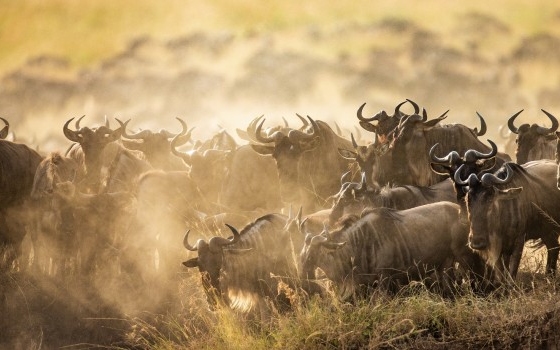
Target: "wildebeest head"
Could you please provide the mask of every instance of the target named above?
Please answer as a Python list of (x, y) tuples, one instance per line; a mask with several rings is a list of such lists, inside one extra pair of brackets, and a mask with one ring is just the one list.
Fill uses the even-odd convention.
[(33, 187), (31, 195), (33, 199), (39, 199), (47, 196), (52, 195), (58, 184), (69, 181), (72, 182), (76, 179), (76, 175), (80, 170), (80, 168), (74, 159), (62, 156), (62, 155), (56, 152), (43, 159), (37, 168), (34, 179)]
[(125, 130), (130, 120), (123, 123), (117, 119), (121, 126), (123, 138), (130, 140), (122, 140), (123, 144), (126, 148), (143, 152), (150, 163), (156, 168), (166, 170), (178, 170), (170, 160), (170, 147), (171, 139), (175, 139), (175, 146), (180, 146), (185, 144), (190, 140), (192, 129), (188, 131), (186, 123), (180, 118), (175, 118), (182, 124), (182, 132), (175, 134), (163, 129), (158, 132), (154, 132), (150, 130), (143, 130), (134, 134), (130, 134)]
[(239, 232), (233, 227), (226, 224), (234, 235), (228, 239), (222, 237), (214, 236), (207, 242), (200, 238), (193, 247), (188, 243), (188, 237), (190, 230), (186, 233), (183, 240), (183, 244), (186, 249), (190, 251), (197, 252), (198, 256), (183, 262), (184, 266), (191, 268), (197, 267), (201, 274), (202, 282), (202, 286), (206, 295), (207, 301), (210, 309), (214, 310), (220, 301), (226, 303), (225, 296), (226, 291), (221, 288), (220, 281), (220, 273), (223, 265), (224, 247), (231, 246), (237, 243), (240, 238)]
[(288, 133), (280, 131), (276, 131), (269, 136), (263, 134), (261, 130), (266, 119), (263, 119), (256, 128), (254, 139), (260, 143), (259, 145), (251, 145), (256, 152), (262, 155), (269, 155), (273, 157), (277, 164), (281, 187), (281, 195), (284, 201), (288, 202), (292, 202), (298, 198), (298, 163), (303, 153), (315, 149), (321, 143), (321, 133), (319, 125), (312, 118), (308, 117), (312, 129), (310, 133), (294, 129), (290, 129)]
[(0, 139), (6, 139), (7, 135), (8, 137), (9, 129), (9, 122), (5, 119), (1, 117), (0, 116), (0, 120), (2, 120), (5, 124), (5, 125), (0, 131)]
[(351, 214), (359, 212), (365, 208), (369, 202), (368, 200), (373, 196), (374, 190), (368, 188), (365, 177), (365, 173), (362, 173), (362, 181), (359, 183), (351, 182), (347, 182), (342, 185), (340, 190), (337, 194), (333, 196), (334, 201), (329, 218), (329, 221), (331, 225), (336, 223), (341, 217)]
[(511, 212), (509, 216), (501, 215), (500, 210), (503, 200), (510, 200), (517, 197), (523, 189), (523, 187), (504, 188), (504, 186), (510, 184), (514, 176), (514, 170), (510, 167), (516, 164), (506, 163), (496, 174), (488, 173), (483, 174), (480, 178), (475, 174), (470, 174), (466, 180), (462, 179), (460, 175), (462, 173), (460, 168), (455, 174), (454, 181), (461, 186), (465, 186), (467, 211), (470, 227), (469, 240), (469, 244), (472, 249), (484, 251), (488, 248), (492, 239), (492, 251), (488, 253), (492, 264), (496, 262), (502, 247), (502, 243), (498, 230), (499, 227), (506, 227), (514, 223), (516, 214)]
[(362, 146), (358, 145), (354, 138), (353, 134), (351, 134), (351, 139), (354, 150), (339, 149), (339, 154), (346, 159), (357, 162), (361, 172), (365, 174), (365, 178), (368, 186), (371, 188), (378, 184), (373, 184), (373, 174), (374, 168), (380, 156), (382, 156), (386, 150), (387, 145), (376, 143), (371, 143), (366, 146)]
[(426, 111), (424, 108), (422, 115), (416, 114), (403, 118), (397, 127), (397, 134), (394, 138), (391, 146), (392, 150), (393, 164), (393, 172), (395, 184), (415, 184), (423, 186), (431, 185), (426, 179), (426, 170), (422, 168), (430, 166), (428, 162), (424, 163), (422, 160), (426, 158), (427, 140), (425, 134), (438, 125), (440, 121), (446, 118), (447, 111), (436, 119), (428, 120)]
[(345, 228), (342, 228), (330, 234), (325, 226), (325, 229), (319, 235), (307, 234), (305, 238), (304, 245), (300, 254), (300, 260), (301, 270), (300, 277), (303, 279), (315, 279), (315, 270), (317, 266), (321, 266), (322, 269), (328, 269), (324, 273), (328, 276), (332, 276), (336, 273), (328, 270), (329, 267), (334, 266), (338, 267), (338, 264), (320, 264), (319, 261), (322, 258), (329, 258), (329, 253), (341, 248), (347, 243), (345, 242), (338, 242), (332, 238), (336, 236)]
[[(408, 102), (414, 106), (414, 114), (418, 114), (420, 112), (419, 107), (414, 101), (407, 99), (396, 106), (393, 116), (388, 115), (383, 109), (372, 117), (368, 118), (363, 116), (363, 109), (366, 103), (362, 104), (357, 111), (357, 116), (360, 121), (360, 124), (365, 130), (376, 133), (378, 142), (382, 144), (388, 142), (388, 137), (398, 125), (401, 118), (409, 116), (399, 111), (402, 105)], [(372, 124), (373, 121), (377, 121), (376, 125)]]
[(541, 109), (543, 113), (545, 113), (551, 121), (552, 124), (550, 128), (543, 127), (536, 124), (523, 124), (517, 128), (514, 124), (515, 120), (523, 110), (518, 112), (508, 119), (508, 127), (512, 133), (517, 134), (516, 144), (517, 143), (516, 158), (517, 164), (523, 164), (531, 160), (546, 159), (552, 159), (554, 148), (555, 137), (554, 132), (558, 129), (559, 123), (557, 119), (551, 114), (545, 110)]
[(86, 172), (88, 176), (95, 177), (99, 173), (101, 166), (101, 155), (106, 145), (119, 139), (122, 133), (122, 127), (112, 130), (107, 119), (105, 125), (93, 128), (85, 127), (80, 128), (80, 121), (86, 116), (82, 116), (76, 121), (75, 126), (76, 130), (72, 130), (68, 127), (74, 118), (69, 119), (64, 125), (63, 128), (64, 135), (71, 141), (78, 143), (81, 147), (83, 152)]
[[(460, 179), (468, 178), (470, 174), (475, 174), (480, 175), (480, 173), (493, 168), (496, 162), (495, 158), (498, 150), (496, 144), (490, 140), (487, 140), (490, 144), (492, 148), (489, 153), (485, 153), (470, 149), (466, 151), (462, 157), (455, 151), (450, 152), (444, 157), (439, 157), (434, 154), (440, 143), (433, 145), (429, 152), (430, 162), (433, 171), (442, 175), (448, 175), (452, 178), (454, 178), (456, 172), (460, 169)], [(462, 189), (462, 186), (454, 182), (454, 185), (458, 201), (460, 204), (465, 195)]]

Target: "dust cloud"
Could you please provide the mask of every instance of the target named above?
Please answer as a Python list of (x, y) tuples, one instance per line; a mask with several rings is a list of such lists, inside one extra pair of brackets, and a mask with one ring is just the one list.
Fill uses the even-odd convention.
[[(193, 131), (192, 140), (206, 140), (223, 128), (242, 144), (234, 129), (245, 129), (251, 120), (264, 114), (267, 126), (281, 125), (283, 116), (292, 128), (302, 125), (296, 113), (339, 125), (343, 136), (358, 135), (361, 143), (372, 141), (372, 134), (358, 127), (356, 109), (366, 101), (365, 114), (372, 115), (382, 109), (392, 111), (399, 102), (409, 97), (425, 108), (432, 119), (450, 108), (448, 121), (479, 128), (476, 110), (484, 116), (488, 124), (488, 137), (503, 147), (504, 141), (497, 131), (515, 111), (526, 109), (519, 119), (525, 122), (549, 122), (541, 108), (558, 114), (560, 88), (556, 58), (560, 56), (560, 38), (544, 33), (516, 40), (511, 27), (494, 18), (473, 13), (457, 22), (455, 45), (449, 45), (440, 35), (410, 21), (388, 19), (366, 25), (350, 24), (328, 29), (306, 28), (286, 39), (281, 32), (238, 34), (223, 32), (195, 33), (163, 42), (145, 36), (134, 40), (119, 54), (77, 74), (69, 74), (68, 62), (64, 58), (45, 56), (31, 58), (25, 65), (0, 78), (0, 115), (10, 121), (11, 138), (29, 145), (45, 156), (54, 151), (64, 152), (71, 144), (61, 131), (67, 119), (86, 115), (81, 124), (89, 127), (104, 125), (106, 116), (112, 129), (118, 126), (114, 118), (130, 121), (127, 127), (133, 132), (165, 129), (173, 133), (182, 131), (176, 117), (183, 118)], [(181, 243), (186, 228), (193, 231), (192, 240), (228, 233), (217, 231), (223, 226), (196, 219), (196, 204), (188, 214), (173, 201), (174, 189), (143, 208), (141, 226), (136, 220), (136, 197), (126, 202), (98, 202), (81, 206), (79, 223), (95, 227), (71, 238), (43, 239), (46, 256), (38, 262), (31, 237), (26, 237), (18, 266), (5, 266), (1, 276), (0, 347), (18, 349), (101, 346), (124, 344), (143, 332), (131, 326), (132, 319), (151, 320), (170, 313), (188, 317), (210, 318), (197, 272), (186, 270), (180, 263), (197, 253), (187, 253)], [(340, 40), (360, 40), (367, 49), (324, 54), (325, 48)], [(489, 42), (513, 41), (513, 48), (487, 50)], [(239, 215), (238, 223), (246, 222), (250, 216)], [(84, 236), (86, 232), (95, 232), (95, 237)], [(57, 234), (60, 227), (54, 227), (50, 233)], [(46, 217), (47, 224), (57, 219)]]

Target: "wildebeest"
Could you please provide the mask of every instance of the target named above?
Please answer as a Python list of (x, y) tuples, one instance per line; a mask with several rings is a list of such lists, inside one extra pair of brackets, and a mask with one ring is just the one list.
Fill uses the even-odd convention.
[(334, 201), (329, 218), (330, 225), (334, 225), (341, 218), (351, 214), (357, 215), (367, 208), (376, 208), (383, 207), (401, 210), (412, 208), (418, 206), (441, 201), (448, 201), (453, 202), (456, 200), (453, 188), (453, 183), (449, 178), (432, 186), (427, 187), (409, 186), (411, 185), (393, 187), (387, 186), (379, 188), (368, 188), (363, 179), (361, 183), (347, 183), (343, 185), (339, 193), (333, 197)]
[(0, 139), (0, 246), (6, 248), (9, 254), (6, 263), (10, 266), (21, 253), (21, 244), (26, 232), (26, 228), (29, 221), (29, 215), (33, 210), (30, 200), (35, 172), (39, 164), (42, 160), (42, 156), (34, 150), (23, 144), (14, 143), (6, 140)]
[(550, 128), (546, 128), (535, 124), (523, 124), (517, 128), (514, 124), (515, 119), (524, 111), (522, 110), (518, 112), (508, 119), (508, 127), (511, 132), (517, 135), (516, 141), (517, 145), (516, 154), (516, 163), (523, 164), (529, 161), (543, 159), (554, 159), (556, 147), (556, 137), (554, 133), (558, 128), (559, 124), (557, 119), (551, 114), (543, 109), (540, 110), (547, 115), (552, 124)]
[[(477, 255), (467, 247), (468, 227), (459, 221), (459, 205), (449, 202), (438, 202), (400, 211), (387, 208), (373, 209), (360, 218), (348, 218), (344, 224), (331, 233), (326, 232), (315, 236), (308, 234), (305, 239), (305, 244), (300, 256), (301, 262), (301, 277), (315, 279), (315, 268), (320, 268), (325, 274), (327, 278), (333, 281), (343, 299), (378, 285), (393, 292), (410, 281), (418, 281), (427, 278), (434, 271), (439, 281), (446, 281), (445, 273), (451, 273), (455, 262), (459, 263), (466, 269), (481, 277), (484, 271), (484, 265)], [(447, 289), (445, 282), (441, 287)]]
[(548, 250), (546, 272), (555, 273), (560, 246), (558, 242), (558, 225), (554, 222), (560, 222), (560, 212), (557, 207), (560, 202), (560, 192), (556, 187), (555, 179), (557, 167), (554, 161), (542, 160), (525, 163), (523, 165), (507, 162), (496, 173), (486, 173), (479, 177), (471, 173), (467, 179), (461, 179), (460, 170), (456, 172), (454, 180), (458, 185), (463, 186), (466, 193), (466, 206), (470, 227), (469, 246), (483, 256), (489, 265), (501, 271), (506, 267), (511, 277), (515, 279), (525, 241), (540, 239)]
[(313, 212), (324, 207), (327, 198), (339, 190), (339, 180), (342, 174), (349, 170), (349, 161), (339, 154), (338, 149), (350, 149), (351, 142), (340, 137), (324, 122), (314, 120), (308, 117), (311, 125), (310, 133), (308, 133), (293, 129), (287, 134), (277, 131), (270, 136), (266, 136), (261, 133), (262, 126), (265, 120), (261, 121), (255, 132), (255, 138), (261, 145), (251, 145), (259, 154), (271, 156), (275, 159), (277, 166), (282, 198), (284, 204), (298, 206), (303, 204), (304, 212)]
[(180, 133), (174, 134), (166, 130), (162, 129), (158, 132), (154, 132), (150, 130), (143, 130), (135, 134), (131, 134), (126, 131), (126, 127), (130, 120), (123, 123), (118, 118), (117, 120), (121, 126), (123, 140), (120, 140), (126, 148), (133, 150), (141, 151), (154, 169), (171, 170), (185, 170), (186, 168), (183, 162), (178, 158), (170, 153), (170, 147), (171, 141), (173, 138), (176, 147), (184, 145), (190, 140), (192, 129), (188, 132), (186, 123), (180, 118), (176, 118), (181, 124), (183, 129)]
[[(33, 266), (44, 270), (48, 273), (56, 274), (56, 269), (66, 270), (66, 262), (76, 257), (77, 243), (74, 216), (74, 206), (66, 198), (71, 195), (69, 191), (75, 192), (73, 187), (70, 191), (67, 185), (59, 188), (61, 184), (73, 182), (82, 169), (74, 159), (62, 156), (59, 152), (53, 152), (40, 162), (36, 170), (31, 196), (37, 211), (33, 221), (34, 225), (31, 231), (34, 253)], [(49, 258), (52, 259), (52, 265), (48, 262)]]
[(239, 232), (233, 227), (228, 225), (234, 235), (228, 239), (214, 235), (208, 242), (200, 238), (193, 247), (188, 242), (188, 231), (184, 238), (184, 245), (187, 250), (198, 252), (198, 257), (189, 259), (183, 263), (186, 267), (197, 267), (201, 274), (203, 287), (207, 297), (209, 308), (214, 309), (218, 302), (240, 311), (249, 311), (260, 305), (266, 299), (270, 299), (278, 306), (286, 300), (279, 300), (278, 287), (279, 279), (274, 277), (287, 278), (296, 277), (296, 255), (303, 244), (303, 235), (289, 228), (294, 220), (281, 214), (268, 214), (257, 219), (246, 226)]
[[(392, 134), (395, 129), (403, 117), (408, 117), (409, 115), (403, 113), (399, 110), (405, 103), (409, 102), (414, 107), (414, 114), (418, 114), (420, 111), (419, 107), (413, 100), (406, 99), (406, 100), (398, 104), (395, 109), (394, 114), (390, 116), (383, 110), (379, 112), (372, 117), (363, 117), (363, 109), (366, 103), (362, 104), (357, 111), (357, 117), (360, 121), (360, 125), (366, 130), (376, 134), (375, 144), (380, 145), (389, 142), (393, 136)], [(373, 121), (377, 121), (376, 125), (372, 124)]]
[[(402, 120), (398, 127), (398, 132), (389, 151), (391, 160), (389, 167), (392, 168), (392, 179), (394, 184), (409, 184), (421, 186), (429, 186), (443, 180), (446, 176), (433, 172), (430, 165), (429, 150), (434, 144), (439, 143), (442, 151), (446, 154), (453, 151), (463, 154), (470, 149), (485, 153), (490, 152), (490, 148), (477, 138), (482, 133), (461, 124), (454, 124), (438, 125), (446, 116), (446, 112), (436, 119), (428, 120), (427, 115), (424, 109), (423, 115), (414, 115)], [(504, 161), (510, 160), (509, 155), (498, 153), (496, 157)], [(482, 116), (477, 114), (482, 121)]]
[[(458, 175), (462, 178), (466, 178), (471, 174), (476, 174), (480, 176), (482, 172), (489, 172), (497, 170), (503, 163), (503, 159), (495, 159), (498, 153), (498, 149), (496, 144), (490, 140), (487, 140), (493, 149), (488, 153), (484, 153), (471, 149), (466, 151), (462, 157), (458, 152), (452, 151), (445, 156), (440, 158), (434, 154), (440, 144), (433, 145), (429, 152), (430, 164), (433, 171), (442, 175), (454, 178), (455, 172), (460, 169), (461, 173)], [(453, 181), (458, 204), (462, 204), (465, 194), (461, 186)]]
[[(84, 179), (76, 179), (80, 184), (80, 188), (89, 192), (97, 193), (100, 187), (102, 176), (101, 172), (103, 167), (112, 161), (114, 155), (121, 146), (113, 143), (121, 138), (122, 131), (122, 127), (114, 130), (110, 129), (108, 121), (102, 126), (92, 128), (86, 127), (80, 128), (80, 121), (86, 116), (82, 116), (75, 123), (75, 130), (70, 130), (69, 125), (74, 118), (69, 119), (63, 126), (64, 135), (71, 141), (75, 142), (67, 151), (65, 155), (74, 159), (83, 167)], [(111, 143), (114, 147), (107, 148)]]

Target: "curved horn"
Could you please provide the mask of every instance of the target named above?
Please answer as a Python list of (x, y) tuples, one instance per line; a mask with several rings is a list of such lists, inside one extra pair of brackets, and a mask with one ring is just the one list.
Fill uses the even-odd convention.
[(513, 115), (513, 116), (509, 118), (507, 124), (510, 131), (516, 134), (518, 134), (518, 128), (515, 127), (514, 122), (514, 121), (518, 115), (522, 112), (523, 112), (523, 109), (521, 110)]
[(420, 110), (419, 106), (413, 101), (409, 99), (407, 99), (405, 100), (409, 102), (409, 103), (413, 105), (414, 109), (414, 114), (419, 114)]
[(282, 119), (284, 123), (284, 127), (287, 128), (289, 127), (288, 122), (283, 116)]
[(187, 250), (192, 251), (197, 251), (198, 249), (198, 247), (194, 247), (189, 244), (188, 242), (188, 238), (190, 231), (191, 230), (187, 230), (187, 231), (184, 237), (183, 241), (183, 245)]
[(80, 142), (80, 136), (79, 131), (74, 131), (69, 129), (68, 126), (70, 123), (74, 118), (70, 118), (64, 125), (63, 128), (63, 132), (66, 138), (74, 142)]
[(423, 108), (422, 111), (422, 121), (425, 122), (428, 120), (427, 112), (425, 108)]
[(476, 113), (480, 120), (481, 126), (479, 132), (476, 127), (473, 129), (476, 135), (478, 136), (482, 136), (486, 133), (487, 129), (486, 123), (484, 119), (479, 113), (480, 112), (476, 112)]
[(403, 115), (401, 111), (400, 113), (400, 109), (402, 105), (408, 102), (408, 100), (406, 100), (400, 103), (396, 106), (395, 111), (393, 117), (401, 117)]
[(455, 151), (448, 153), (445, 157), (441, 158), (436, 156), (435, 154), (435, 150), (439, 147), (439, 143), (435, 143), (431, 148), (429, 152), (429, 156), (432, 163), (436, 164), (451, 165), (455, 164), (460, 158), (459, 154)]
[(557, 119), (551, 114), (543, 109), (541, 109), (542, 112), (546, 114), (549, 118), (551, 120), (552, 124), (551, 128), (537, 127), (537, 132), (541, 135), (545, 135), (550, 134), (554, 132), (558, 129), (559, 124)]
[(475, 150), (471, 149), (465, 152), (464, 159), (467, 162), (474, 162), (479, 159), (489, 159), (496, 156), (497, 154), (498, 149), (495, 143), (488, 139), (488, 143), (490, 144), (492, 148), (490, 152), (486, 154)]
[(270, 143), (275, 141), (273, 137), (267, 137), (263, 136), (261, 130), (266, 118), (259, 123), (255, 131), (255, 138), (258, 142), (263, 143)]
[(109, 120), (105, 114), (104, 118), (105, 122), (105, 127), (110, 128), (110, 125)]
[(175, 141), (175, 147), (183, 145), (187, 143), (191, 138), (191, 136), (192, 132), (195, 127), (194, 127), (189, 130), (187, 130), (187, 126), (186, 122), (182, 119), (178, 117), (175, 118), (181, 123), (182, 128), (181, 132), (173, 136), (172, 136)]
[(127, 120), (127, 123), (121, 124), (122, 132), (122, 136), (129, 139), (143, 139), (147, 137), (153, 133), (149, 130), (144, 130), (136, 134), (128, 134), (126, 130), (126, 125), (128, 122)]
[(305, 129), (308, 125), (309, 127), (309, 122), (303, 117), (297, 113), (296, 112), (296, 116), (302, 121), (303, 125), (300, 129), (301, 130)]
[(232, 231), (233, 235), (234, 236), (229, 239), (217, 236), (212, 237), (209, 241), (209, 248), (212, 252), (217, 253), (221, 251), (222, 247), (234, 244), (238, 242), (240, 238), (240, 235), (238, 231), (232, 226), (228, 224), (224, 224)]
[[(190, 154), (182, 153), (175, 148), (181, 145), (180, 140), (183, 136), (179, 134), (173, 138), (170, 144), (170, 149), (172, 153), (176, 156), (180, 157), (186, 164), (191, 165), (191, 156)], [(190, 131), (188, 135), (190, 136)]]
[(84, 114), (83, 116), (82, 116), (76, 121), (75, 125), (75, 129), (78, 130), (80, 129), (80, 126), (79, 125), (81, 121), (85, 116)]
[(370, 122), (374, 120), (375, 118), (375, 116), (370, 118), (367, 118), (363, 116), (363, 108), (364, 108), (366, 104), (365, 102), (358, 108), (357, 113), (357, 118), (361, 121), (366, 122)]
[[(5, 119), (1, 117), (0, 116), (0, 120), (2, 120), (5, 124), (5, 125), (0, 131), (0, 139), (4, 139), (7, 137), (9, 130), (9, 122)], [(14, 139), (15, 141), (15, 138)]]
[(255, 133), (256, 127), (258, 123), (264, 116), (264, 114), (254, 119), (249, 123), (249, 124), (246, 129), (247, 133), (251, 138)]
[(311, 117), (307, 116), (312, 126), (312, 133), (310, 134), (297, 130), (290, 130), (290, 131), (288, 135), (289, 139), (293, 141), (293, 142), (297, 142), (305, 140), (311, 140), (318, 136), (319, 131), (319, 127), (318, 125)]
[(497, 184), (506, 184), (510, 182), (513, 178), (514, 173), (509, 164), (505, 163), (504, 167), (506, 171), (506, 177), (503, 179), (498, 178), (497, 176), (491, 173), (485, 173), (481, 178), (481, 182), (483, 186), (487, 187), (491, 187)]
[(472, 184), (472, 182), (475, 178), (478, 179), (474, 173), (470, 174), (468, 178), (465, 180), (461, 180), (461, 175), (462, 171), (466, 164), (462, 164), (455, 172), (454, 176), (453, 177), (454, 182), (458, 185), (464, 186), (470, 184)]
[(359, 147), (352, 133), (351, 134), (351, 139), (353, 147), (356, 149)]

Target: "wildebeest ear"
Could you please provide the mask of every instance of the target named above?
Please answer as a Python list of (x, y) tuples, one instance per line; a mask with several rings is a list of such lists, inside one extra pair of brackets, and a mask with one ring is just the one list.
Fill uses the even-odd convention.
[(5, 126), (4, 128), (0, 130), (0, 139), (4, 139), (8, 136), (9, 130), (8, 126)]
[(242, 130), (238, 128), (236, 130), (237, 135), (243, 140), (248, 141), (252, 141), (247, 132), (247, 131)]
[(258, 145), (251, 144), (251, 146), (255, 152), (256, 152), (262, 155), (271, 155), (274, 151), (274, 146), (270, 146)]
[(520, 194), (523, 189), (523, 187), (518, 187), (514, 188), (510, 188), (506, 190), (497, 190), (498, 194), (498, 199), (503, 200), (510, 200), (515, 198)]
[(348, 160), (356, 160), (357, 156), (357, 153), (352, 151), (340, 148), (338, 148), (338, 151), (339, 155)]
[(360, 123), (359, 123), (362, 128), (370, 132), (376, 133), (376, 126), (368, 122), (360, 121)]
[(197, 266), (199, 266), (198, 259), (199, 258), (193, 258), (181, 263), (185, 266), (189, 268), (199, 267)]

